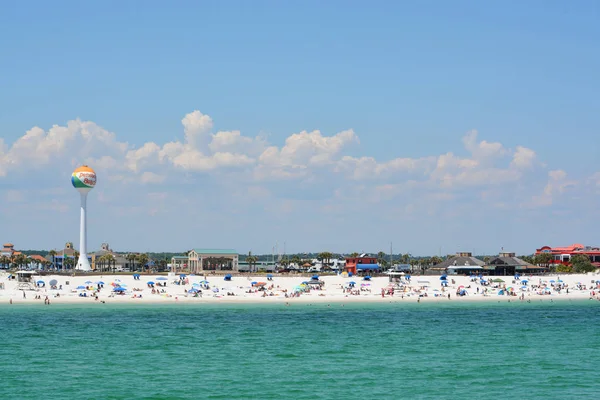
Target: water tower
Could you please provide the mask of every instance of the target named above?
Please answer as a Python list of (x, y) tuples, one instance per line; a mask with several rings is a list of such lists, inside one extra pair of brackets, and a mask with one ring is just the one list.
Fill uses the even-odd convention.
[(79, 258), (75, 267), (75, 270), (90, 271), (91, 269), (87, 254), (87, 232), (86, 209), (87, 195), (91, 189), (95, 188), (96, 182), (96, 174), (94, 170), (85, 165), (75, 169), (72, 175), (71, 182), (80, 194), (81, 203), (80, 214), (80, 253)]

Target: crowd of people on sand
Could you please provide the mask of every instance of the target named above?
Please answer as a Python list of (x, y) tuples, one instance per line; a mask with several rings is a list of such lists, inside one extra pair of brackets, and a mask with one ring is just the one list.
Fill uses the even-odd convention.
[(312, 299), (317, 298), (359, 300), (381, 299), (398, 300), (413, 299), (417, 301), (433, 299), (504, 299), (509, 301), (563, 298), (587, 298), (600, 300), (600, 274), (555, 276), (469, 276), (420, 276), (412, 282), (410, 276), (392, 277), (385, 276), (369, 277), (350, 277), (339, 275), (314, 276), (310, 278), (287, 276), (264, 277), (260, 274), (252, 278), (247, 275), (218, 277), (209, 276), (210, 284), (206, 277), (180, 274), (175, 276), (161, 276), (148, 280), (147, 284), (133, 285), (138, 287), (128, 288), (132, 278), (124, 276), (104, 277), (110, 284), (105, 287), (103, 282), (90, 283), (87, 277), (77, 277), (58, 283), (59, 277), (46, 283), (44, 278), (32, 281), (33, 292), (22, 290), (14, 280), (1, 281), (6, 289), (1, 289), (0, 294), (12, 304), (13, 300), (20, 302), (19, 297), (29, 302), (44, 299), (44, 304), (50, 304), (51, 298), (63, 301), (75, 298), (85, 298), (100, 302), (110, 299), (154, 299), (161, 301), (172, 298), (179, 300), (198, 298), (220, 299), (225, 297), (252, 299), (269, 298), (290, 299), (301, 298)]

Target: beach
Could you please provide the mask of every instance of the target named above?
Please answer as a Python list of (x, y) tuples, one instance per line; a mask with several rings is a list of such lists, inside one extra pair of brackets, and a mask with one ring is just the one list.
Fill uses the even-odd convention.
[(71, 276), (59, 275), (31, 276), (31, 284), (23, 284), (14, 279), (9, 279), (9, 273), (0, 277), (0, 304), (113, 303), (275, 303), (382, 302), (500, 301), (520, 301), (566, 299), (600, 299), (600, 274), (525, 276), (512, 277), (502, 276), (471, 277), (467, 276), (415, 276), (406, 275), (394, 277), (393, 283), (387, 275), (368, 278), (337, 275), (309, 276), (285, 275), (232, 275), (229, 281), (223, 275), (147, 275), (87, 275)]

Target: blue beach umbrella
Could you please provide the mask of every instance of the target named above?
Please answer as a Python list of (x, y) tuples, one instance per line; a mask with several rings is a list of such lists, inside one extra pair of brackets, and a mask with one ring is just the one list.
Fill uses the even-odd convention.
[(140, 277), (140, 274), (133, 274), (133, 277)]
[(79, 290), (85, 289), (87, 289), (85, 288), (87, 287), (80, 285), (75, 288)]
[(160, 276), (162, 277), (157, 277), (156, 280), (163, 281), (165, 281), (169, 279), (165, 277)]
[(440, 280), (447, 280), (447, 275), (442, 275), (440, 278)]
[(38, 280), (37, 283), (37, 284), (41, 284), (46, 283), (42, 280)]
[(318, 275), (314, 275), (310, 278), (313, 280), (318, 280), (319, 278), (319, 276)]
[(153, 285), (156, 284), (152, 281), (148, 281), (147, 284), (149, 285)]
[(251, 282), (251, 285), (256, 285), (257, 283), (258, 282), (255, 281)]
[(91, 284), (94, 282), (88, 280), (88, 281), (83, 282), (86, 284)]
[(271, 278), (274, 276), (271, 274), (267, 274), (267, 276), (266, 274), (267, 278)]
[(117, 287), (112, 290), (115, 292), (122, 292), (126, 291), (126, 289), (122, 287)]

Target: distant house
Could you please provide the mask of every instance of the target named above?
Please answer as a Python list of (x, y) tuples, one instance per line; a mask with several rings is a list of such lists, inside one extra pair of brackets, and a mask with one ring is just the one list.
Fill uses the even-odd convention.
[(472, 253), (468, 252), (457, 252), (456, 255), (451, 257), (432, 267), (431, 270), (437, 270), (441, 272), (446, 272), (449, 274), (467, 274), (483, 272), (485, 263), (481, 260), (472, 256)]
[(235, 250), (231, 249), (212, 249), (194, 248), (188, 252), (187, 257), (182, 257), (180, 256), (172, 258), (172, 270), (175, 272), (184, 265), (189, 272), (196, 273), (204, 271), (215, 271), (219, 270), (228, 271), (237, 271), (239, 256)]
[(350, 273), (356, 274), (360, 271), (366, 272), (369, 271), (379, 271), (380, 267), (378, 263), (377, 257), (365, 254), (361, 254), (360, 256), (354, 257), (346, 257), (345, 262), (345, 270)]
[[(102, 269), (109, 270), (122, 271), (130, 267), (129, 262), (124, 256), (113, 251), (108, 243), (102, 243), (101, 249), (92, 254), (92, 269)], [(109, 263), (102, 260), (101, 257), (105, 256), (108, 255), (112, 256), (112, 261)]]
[[(57, 253), (54, 257), (54, 262), (53, 267), (57, 270), (62, 270), (71, 269), (74, 267), (67, 267), (65, 260), (68, 259), (74, 259), (73, 266), (77, 263), (75, 256), (77, 251), (75, 250), (72, 242), (68, 242), (65, 244), (65, 248), (57, 252)], [(88, 254), (88, 259), (91, 266), (93, 262), (92, 256)], [(48, 260), (52, 261), (52, 256), (47, 256)]]
[(582, 254), (588, 256), (592, 264), (597, 267), (600, 267), (600, 247), (594, 246), (586, 246), (582, 244), (574, 244), (566, 247), (556, 247), (544, 246), (536, 250), (535, 255), (546, 254), (546, 253), (552, 255), (553, 259), (550, 263), (557, 264), (569, 264), (572, 256), (578, 254)]
[(497, 275), (515, 275), (515, 273), (520, 273), (525, 274), (546, 272), (548, 268), (533, 265), (515, 256), (515, 253), (503, 252), (489, 261), (485, 268), (490, 274)]

